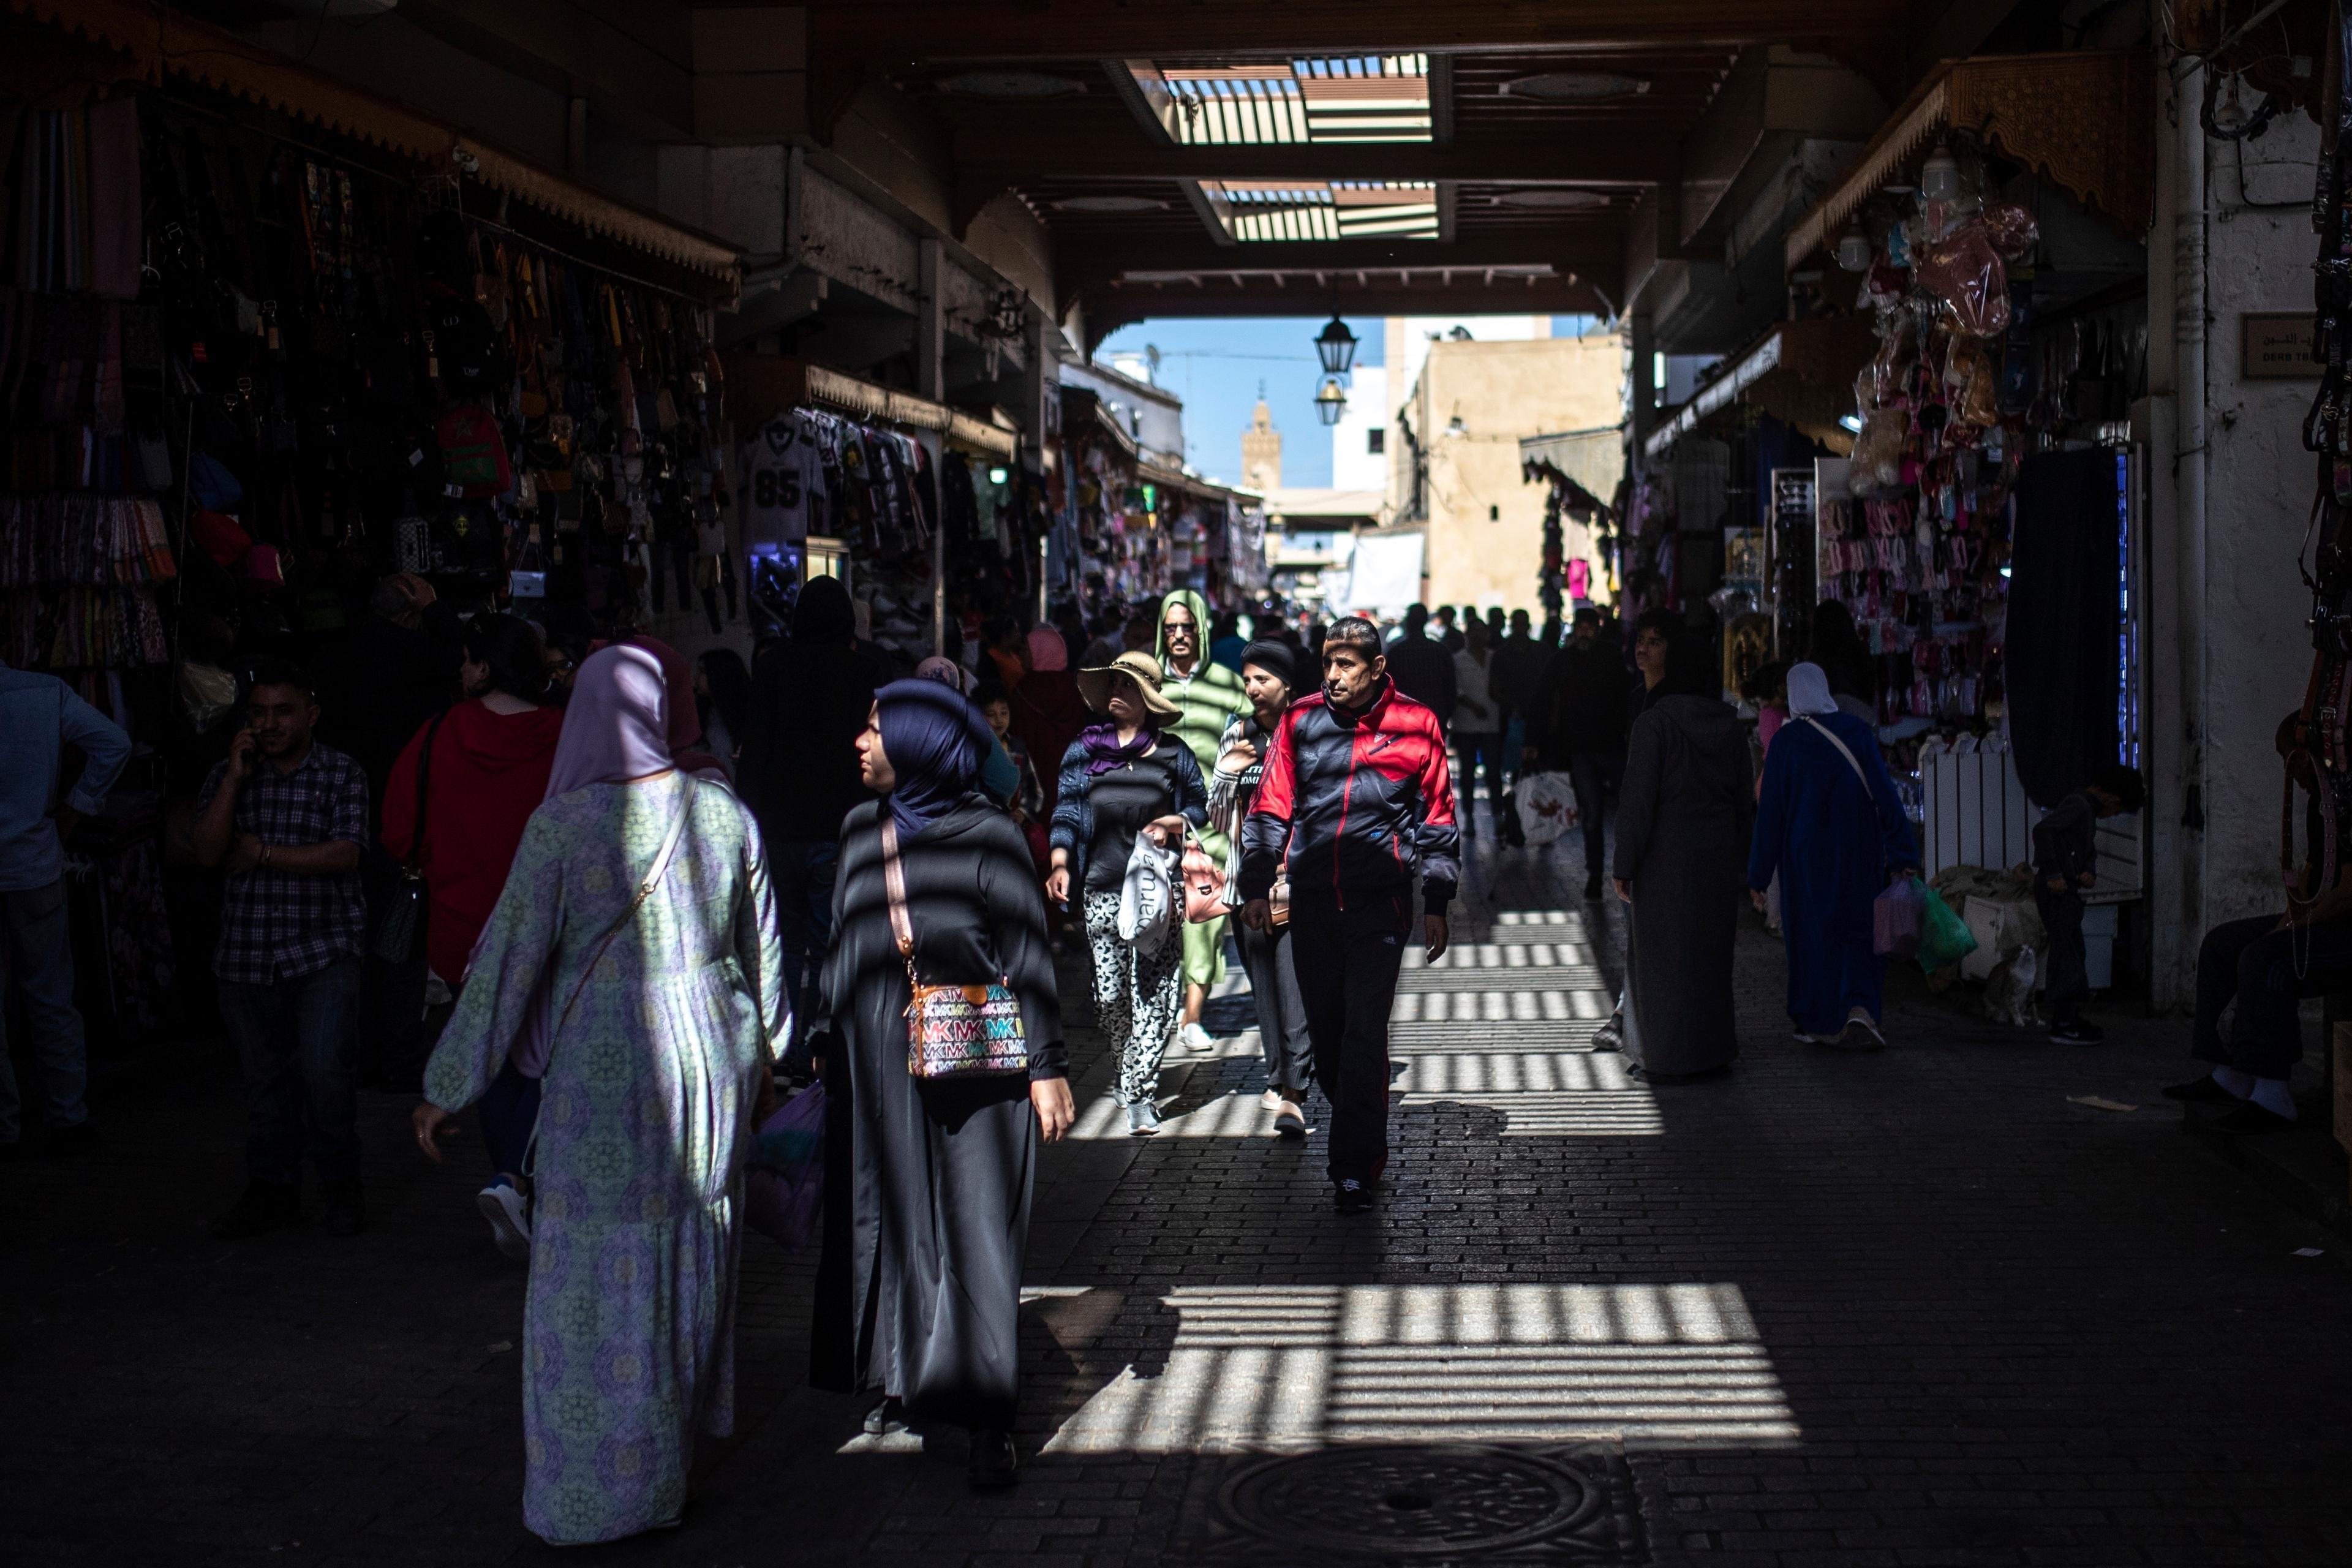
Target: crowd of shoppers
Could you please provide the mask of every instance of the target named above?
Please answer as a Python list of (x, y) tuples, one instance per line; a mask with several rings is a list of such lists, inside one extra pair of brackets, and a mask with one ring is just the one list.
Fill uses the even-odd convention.
[[(1789, 668), (1759, 781), (1747, 727), (1723, 696), (1711, 626), (1661, 611), (1621, 630), (1591, 607), (1537, 636), (1528, 616), (1412, 605), (1393, 635), (1362, 616), (1254, 640), (1185, 590), (1087, 628), (990, 625), (974, 671), (950, 650), (897, 679), (837, 578), (804, 585), (785, 642), (689, 658), (618, 618), (587, 628), (446, 610), (420, 579), (381, 585), (342, 679), (321, 692), (292, 667), (255, 671), (240, 731), (196, 797), (194, 854), (226, 874), (215, 973), (247, 1094), (247, 1187), (213, 1232), (244, 1237), (295, 1222), (307, 1160), (332, 1235), (362, 1227), (352, 1037), (374, 964), (455, 993), (422, 1073), (414, 1141), (434, 1161), (457, 1114), (477, 1110), (488, 1168), (477, 1202), (500, 1249), (530, 1265), (523, 1354), (527, 1524), (558, 1545), (608, 1541), (678, 1521), (698, 1440), (732, 1425), (732, 1326), (747, 1163), (781, 1093), (822, 1096), (827, 1191), (812, 1338), (813, 1381), (867, 1396), (866, 1433), (965, 1427), (975, 1486), (1015, 1479), (1022, 1270), (1039, 1152), (1076, 1124), (1055, 963), (1061, 921), (1083, 932), (1096, 1011), (1127, 1133), (1159, 1132), (1165, 1052), (1213, 1049), (1202, 1011), (1233, 936), (1255, 1007), (1273, 1133), (1308, 1138), (1310, 1087), (1327, 1101), (1325, 1172), (1340, 1214), (1374, 1208), (1390, 1163), (1388, 1024), (1408, 947), (1441, 961), (1482, 774), (1498, 837), (1517, 837), (1507, 787), (1535, 767), (1570, 776), (1591, 899), (1613, 887), (1628, 909), (1624, 997), (1598, 1042), (1661, 1083), (1717, 1075), (1738, 1056), (1730, 974), (1743, 894), (1776, 889), (1788, 939), (1790, 1014), (1801, 1040), (1885, 1043), (1870, 900), (1919, 858), (1869, 720), (1871, 664), (1849, 617), (1826, 605), (1811, 628), (1820, 659)], [(56, 682), (0, 668), (0, 720), (36, 740), (36, 768), (0, 781), (0, 976), (25, 994), (55, 1144), (88, 1138), (57, 845), (104, 801), (128, 742)], [(2294, 984), (2278, 980), (2277, 932), (2248, 929), (2209, 940), (2199, 1030), (2210, 1077), (2169, 1091), (2279, 1120)], [(2097, 818), (2139, 806), (2137, 773), (2095, 779), (2037, 832), (2042, 917), (2053, 934), (2053, 1037), (2084, 1041), (2080, 926)], [(933, 1077), (909, 1021), (944, 993), (999, 1008), (987, 1028), (1018, 1036), (1018, 1066)], [(411, 966), (383, 911), (404, 887), (422, 890), (423, 933)], [(16, 1087), (0, 1053), (0, 1149), (21, 1138)], [(1173, 869), (1189, 846), (1215, 874), (1210, 894)], [(75, 748), (88, 762), (62, 799), (60, 758)]]

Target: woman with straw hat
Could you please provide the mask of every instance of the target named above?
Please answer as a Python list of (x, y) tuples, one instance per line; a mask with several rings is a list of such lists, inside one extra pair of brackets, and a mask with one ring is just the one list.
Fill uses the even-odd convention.
[(1148, 1137), (1160, 1127), (1156, 1098), (1160, 1062), (1181, 1008), (1181, 927), (1164, 924), (1140, 946), (1123, 942), (1117, 930), (1121, 882), (1139, 834), (1169, 847), (1206, 821), (1207, 797), (1199, 766), (1187, 746), (1160, 733), (1181, 711), (1163, 693), (1160, 665), (1149, 654), (1128, 651), (1107, 666), (1079, 671), (1078, 685), (1090, 708), (1106, 718), (1082, 732), (1063, 758), (1050, 837), (1049, 898), (1065, 905), (1076, 895), (1092, 953), (1098, 1026), (1121, 1061), (1115, 1100), (1127, 1110), (1129, 1133)]

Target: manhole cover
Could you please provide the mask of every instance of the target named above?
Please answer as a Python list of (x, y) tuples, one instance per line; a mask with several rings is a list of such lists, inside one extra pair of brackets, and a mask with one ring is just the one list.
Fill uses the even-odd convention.
[(1606, 1445), (1587, 1444), (1560, 1448), (1522, 1448), (1494, 1446), (1348, 1446), (1254, 1463), (1226, 1473), (1205, 1521), (1202, 1559), (1232, 1563), (1346, 1563), (1407, 1562), (1431, 1568), (1454, 1562), (1632, 1564), (1648, 1561), (1629, 1476)]

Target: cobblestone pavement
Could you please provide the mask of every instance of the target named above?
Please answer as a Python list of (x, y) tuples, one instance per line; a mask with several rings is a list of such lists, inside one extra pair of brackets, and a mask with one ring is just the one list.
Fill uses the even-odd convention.
[[(1268, 1137), (1245, 996), (1214, 1002), (1220, 1052), (1171, 1062), (1167, 1136), (1114, 1136), (1099, 1044), (1079, 1026), (1081, 1136), (1046, 1154), (1030, 1260), (1021, 1487), (990, 1498), (965, 1491), (961, 1435), (861, 1439), (858, 1401), (809, 1391), (802, 1379), (812, 1261), (748, 1240), (740, 1347), (741, 1436), (710, 1450), (684, 1529), (570, 1559), (645, 1564), (1140, 1564), (1370, 1562), (1402, 1545), (1420, 1562), (1838, 1565), (2352, 1563), (2352, 1276), (2345, 1240), (2298, 1220), (2185, 1136), (2156, 1086), (2179, 1073), (2180, 1025), (2120, 1020), (2104, 1048), (2062, 1048), (1991, 1026), (1898, 979), (1885, 1054), (1849, 1057), (1787, 1038), (1778, 944), (1753, 930), (1738, 955), (1745, 1056), (1727, 1080), (1654, 1089), (1588, 1047), (1618, 973), (1614, 914), (1581, 903), (1573, 846), (1476, 857), (1454, 954), (1407, 969), (1395, 1016), (1395, 1164), (1377, 1215), (1330, 1215), (1319, 1147)], [(408, 1151), (401, 1100), (365, 1099), (373, 1229), (348, 1242), (304, 1229), (236, 1247), (205, 1240), (201, 1223), (236, 1190), (241, 1121), (224, 1063), (189, 1058), (101, 1100), (110, 1143), (89, 1163), (0, 1166), (0, 1329), (7, 1360), (0, 1476), (12, 1563), (487, 1563), (551, 1558), (520, 1529), (517, 1325), (523, 1280), (490, 1249), (470, 1206), (472, 1146), (436, 1170)]]

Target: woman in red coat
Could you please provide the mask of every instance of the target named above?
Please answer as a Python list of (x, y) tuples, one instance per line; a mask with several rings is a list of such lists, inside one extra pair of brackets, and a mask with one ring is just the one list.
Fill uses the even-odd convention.
[[(468, 698), (423, 725), (394, 763), (383, 806), (383, 844), (389, 854), (421, 871), (427, 893), (426, 952), (431, 969), (453, 987), (462, 980), (476, 942), (499, 900), (528, 821), (544, 797), (563, 718), (538, 630), (517, 616), (478, 616), (466, 627), (461, 678)], [(484, 1141), (496, 1175), (478, 1201), (503, 1252), (528, 1257), (527, 1194), (522, 1171), (530, 1130), (536, 1120), (539, 1085), (508, 1068), (482, 1102)]]

